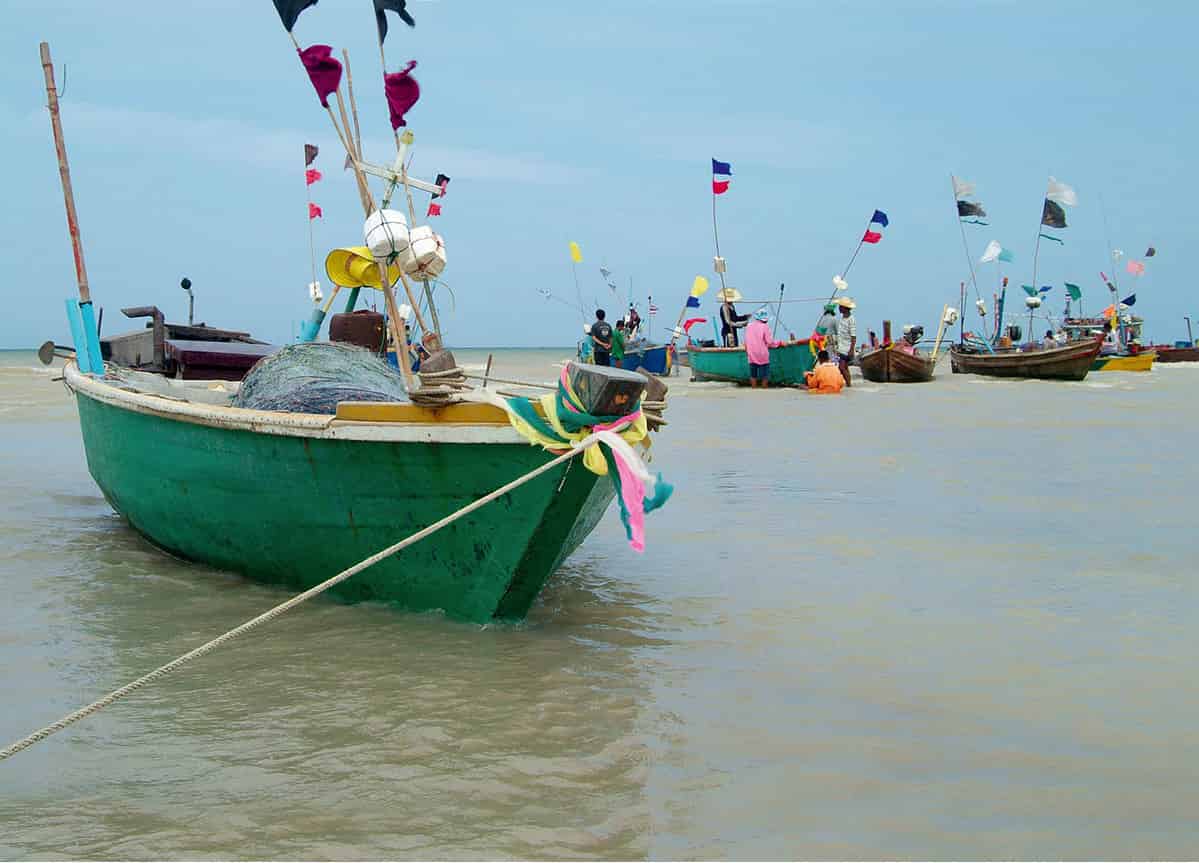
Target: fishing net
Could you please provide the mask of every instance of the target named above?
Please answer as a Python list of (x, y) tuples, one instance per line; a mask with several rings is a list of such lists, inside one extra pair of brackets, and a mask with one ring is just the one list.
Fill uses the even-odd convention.
[(402, 376), (370, 351), (350, 345), (334, 343), (300, 343), (287, 346), (255, 364), (242, 382), (234, 403), (235, 407), (319, 414), (335, 414), (337, 404), (342, 401), (407, 402), (408, 398)]

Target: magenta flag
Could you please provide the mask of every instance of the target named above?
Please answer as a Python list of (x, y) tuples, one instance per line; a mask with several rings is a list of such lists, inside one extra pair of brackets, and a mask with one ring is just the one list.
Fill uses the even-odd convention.
[(322, 106), (328, 108), (328, 96), (338, 89), (342, 72), (341, 62), (331, 56), (333, 48), (326, 45), (313, 45), (299, 52), (301, 60), (317, 93)]
[(391, 124), (394, 130), (406, 125), (405, 114), (418, 100), (420, 96), (419, 84), (410, 74), (416, 65), (416, 61), (409, 61), (405, 68), (397, 73), (385, 74), (385, 91), (390, 113)]

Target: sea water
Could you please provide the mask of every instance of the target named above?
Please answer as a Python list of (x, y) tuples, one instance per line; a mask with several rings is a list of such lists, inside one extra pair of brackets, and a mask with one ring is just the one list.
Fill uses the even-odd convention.
[[(677, 487), (670, 504), (649, 516), (646, 553), (631, 552), (613, 512), (548, 585), (525, 625), (480, 627), (374, 605), (349, 606), (318, 599), (0, 764), (0, 856), (42, 858), (941, 858), (1191, 858), (1199, 846), (1196, 660), (1199, 650), (1194, 542), (1199, 468), (1192, 453), (1199, 368), (1161, 365), (1148, 374), (1097, 373), (1078, 383), (1000, 381), (952, 375), (944, 362), (932, 384), (883, 386), (860, 382), (840, 397), (739, 389), (672, 378), (667, 426), (653, 445), (653, 466)], [(0, 747), (284, 600), (286, 592), (169, 557), (150, 546), (113, 513), (88, 475), (72, 397), (28, 351), (0, 355)], [(479, 373), (492, 353), (494, 376), (551, 383), (570, 349), (458, 352)]]

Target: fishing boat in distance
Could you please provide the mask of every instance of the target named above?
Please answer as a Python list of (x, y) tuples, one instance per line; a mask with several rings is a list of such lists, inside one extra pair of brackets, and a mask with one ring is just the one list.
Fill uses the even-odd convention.
[(923, 354), (916, 348), (925, 331), (921, 325), (906, 325), (900, 342), (891, 342), (891, 321), (883, 321), (883, 341), (877, 348), (868, 348), (858, 354), (858, 364), (864, 379), (877, 383), (903, 383), (928, 382), (933, 378), (942, 335), (949, 320), (948, 307), (943, 312), (937, 338), (931, 354)]
[(1115, 319), (1109, 316), (1102, 317), (1078, 317), (1065, 319), (1062, 328), (1072, 342), (1098, 338), (1101, 344), (1099, 353), (1092, 362), (1091, 371), (1102, 371), (1149, 372), (1158, 356), (1155, 350), (1140, 347), (1144, 321), (1138, 316), (1123, 315), (1119, 319), (1116, 333), (1110, 333), (1110, 322)]
[[(692, 382), (718, 381), (748, 385), (750, 381), (749, 363), (745, 347), (703, 347), (693, 343), (688, 346)], [(815, 361), (809, 339), (782, 342), (781, 346), (770, 348), (770, 385), (776, 387), (805, 387), (804, 374), (814, 369)]]
[(1026, 349), (996, 347), (990, 350), (968, 342), (950, 347), (951, 368), (954, 373), (966, 373), (993, 377), (1080, 381), (1086, 378), (1103, 342), (1099, 338), (1086, 341), (1075, 342), (1059, 347)]

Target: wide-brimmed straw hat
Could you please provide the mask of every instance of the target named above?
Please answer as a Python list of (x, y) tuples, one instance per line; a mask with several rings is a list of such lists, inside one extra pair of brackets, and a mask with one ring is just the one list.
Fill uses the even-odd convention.
[(852, 309), (856, 308), (856, 303), (851, 299), (847, 297), (841, 297), (836, 300), (837, 305), (842, 308)]
[(743, 298), (737, 289), (733, 288), (725, 288), (717, 292), (717, 298), (722, 301), (733, 302), (741, 301)]

